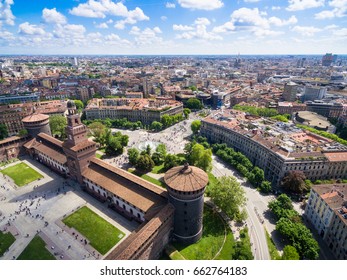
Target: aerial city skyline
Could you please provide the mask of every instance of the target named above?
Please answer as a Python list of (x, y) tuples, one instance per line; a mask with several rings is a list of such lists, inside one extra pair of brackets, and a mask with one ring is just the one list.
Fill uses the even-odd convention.
[(229, 1), (216, 0), (138, 1), (85, 0), (75, 1), (33, 1), (15, 0), (0, 0), (0, 53), (5, 54), (98, 54), (102, 55), (113, 54), (234, 54), (322, 54), (329, 52), (344, 54), (347, 32), (345, 21), (347, 2), (343, 0), (299, 0), (279, 1), (257, 0)]
[[(0, 0), (0, 260), (130, 260), (347, 260), (347, 24), (347, 0), (147, 0), (64, 0), (48, 1)], [(181, 267), (157, 275), (209, 275), (210, 262), (185, 269)], [(219, 262), (213, 275), (247, 275), (247, 266)], [(99, 275), (116, 275), (119, 270), (103, 267)], [(271, 273), (287, 273), (278, 265)]]

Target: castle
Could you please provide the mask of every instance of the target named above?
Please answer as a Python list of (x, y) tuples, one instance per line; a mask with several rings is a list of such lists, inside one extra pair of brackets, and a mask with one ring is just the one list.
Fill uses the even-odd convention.
[(196, 167), (186, 165), (172, 168), (165, 174), (164, 179), (168, 186), (168, 190), (159, 187), (137, 176), (119, 168), (110, 165), (95, 157), (96, 143), (87, 138), (87, 128), (81, 121), (73, 101), (67, 101), (67, 125), (66, 130), (67, 140), (62, 142), (49, 135), (48, 123), (43, 116), (32, 118), (36, 124), (30, 124), (30, 117), (24, 124), (33, 138), (23, 145), (27, 153), (37, 160), (64, 176), (71, 178), (79, 183), (85, 191), (100, 200), (108, 203), (108, 206), (127, 218), (138, 221), (140, 226), (112, 251), (104, 257), (109, 260), (116, 259), (126, 260), (133, 259), (158, 259), (169, 241), (173, 239), (186, 244), (190, 244), (199, 240), (202, 234), (203, 196), (208, 180), (207, 174), (202, 170)]

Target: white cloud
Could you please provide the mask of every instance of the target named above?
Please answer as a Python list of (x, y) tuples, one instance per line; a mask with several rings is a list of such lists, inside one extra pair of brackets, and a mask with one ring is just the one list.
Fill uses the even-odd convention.
[(107, 23), (105, 22), (103, 23), (101, 23), (95, 26), (98, 28), (103, 29), (107, 29), (108, 27)]
[(269, 23), (274, 25), (277, 26), (282, 26), (296, 24), (298, 21), (296, 17), (295, 16), (291, 16), (288, 20), (283, 20), (279, 18), (275, 17), (270, 17), (269, 19)]
[(56, 8), (50, 9), (44, 8), (42, 12), (42, 17), (44, 21), (44, 22), (48, 23), (63, 24), (67, 23), (66, 17), (62, 14), (56, 11)]
[(57, 24), (53, 32), (55, 36), (55, 37), (60, 38), (80, 39), (84, 38), (84, 34), (86, 31), (85, 27), (82, 25), (69, 24), (63, 25)]
[(333, 31), (333, 35), (341, 37), (347, 37), (347, 28), (343, 28), (341, 29), (335, 30)]
[(285, 9), (288, 11), (295, 11), (304, 10), (312, 8), (316, 8), (319, 7), (324, 6), (324, 0), (289, 0), (289, 6)]
[(0, 40), (6, 41), (10, 41), (15, 40), (15, 37), (13, 33), (3, 30), (5, 31), (1, 31), (0, 29)]
[(323, 30), (318, 28), (317, 28), (313, 26), (295, 26), (292, 30), (302, 35), (302, 36), (306, 36), (311, 37), (315, 35), (317, 33)]
[(134, 24), (140, 21), (149, 20), (149, 17), (144, 14), (143, 10), (137, 7), (133, 10), (128, 10), (128, 8), (121, 2), (116, 3), (110, 0), (88, 0), (88, 2), (80, 4), (68, 12), (73, 15), (85, 17), (98, 18), (104, 18), (108, 15), (112, 16), (116, 16), (126, 18), (115, 23), (115, 28), (120, 29), (124, 29), (126, 24)]
[(346, 16), (347, 16), (347, 0), (333, 0), (329, 2), (329, 6), (333, 8), (332, 10), (325, 10), (319, 13), (315, 14), (315, 18), (318, 19), (327, 19), (336, 18), (334, 17), (340, 18)]
[(285, 32), (279, 31), (275, 31), (267, 29), (255, 28), (253, 31), (254, 34), (258, 37), (275, 36), (283, 34)]
[(186, 25), (183, 25), (179, 24), (181, 25), (174, 24), (173, 26), (173, 30), (176, 31), (189, 31), (194, 30), (194, 27)]
[(210, 19), (204, 18), (197, 18), (194, 22), (195, 25), (209, 25), (212, 23), (208, 20)]
[(15, 17), (12, 12), (11, 7), (14, 3), (14, 1), (12, 0), (3, 0), (5, 1), (0, 0), (0, 28), (5, 22), (5, 24), (13, 26)]
[(161, 20), (164, 21), (168, 20), (167, 19), (167, 17), (165, 16), (161, 16)]
[(225, 33), (235, 31), (236, 28), (233, 22), (230, 21), (220, 26), (215, 27), (213, 28), (213, 32), (218, 33)]
[(262, 0), (244, 0), (245, 3), (254, 3), (259, 2)]
[(155, 27), (154, 26), (153, 31), (158, 34), (162, 33), (161, 29), (159, 27)]
[(176, 31), (186, 31), (176, 36), (179, 39), (191, 39), (196, 38), (194, 39), (211, 40), (222, 40), (223, 38), (217, 34), (213, 32), (208, 32), (206, 27), (212, 23), (206, 18), (197, 18), (194, 22), (193, 26), (178, 25), (174, 25), (173, 28)]
[(272, 6), (271, 9), (274, 10), (281, 10), (281, 7), (279, 6)]
[(117, 29), (124, 29), (126, 24), (128, 24), (132, 25), (137, 23), (137, 21), (149, 20), (149, 17), (146, 16), (141, 9), (137, 7), (135, 10), (129, 11), (128, 17), (126, 19), (115, 22), (117, 23), (113, 26)]
[(330, 10), (325, 10), (319, 13), (315, 14), (315, 19), (327, 19), (334, 18), (335, 16), (335, 15), (334, 11)]
[(167, 2), (165, 6), (167, 7), (165, 8), (174, 8), (177, 6), (173, 3)]
[(225, 33), (239, 31), (249, 31), (258, 37), (270, 36), (274, 36), (278, 35), (283, 34), (283, 31), (270, 30), (272, 26), (279, 27), (296, 24), (298, 21), (296, 17), (292, 16), (287, 20), (276, 17), (266, 18), (267, 13), (262, 12), (257, 8), (252, 9), (246, 8), (241, 8), (234, 11), (231, 15), (231, 21), (227, 22), (222, 25), (214, 27), (212, 32), (219, 33)]
[(245, 26), (243, 27), (255, 26), (267, 29), (269, 28), (269, 23), (267, 19), (261, 16), (260, 12), (259, 12), (258, 8), (251, 9), (247, 8), (241, 8), (239, 9), (234, 11), (231, 15), (232, 22), (233, 22), (235, 26)]
[(224, 3), (222, 1), (218, 0), (178, 0), (179, 5), (184, 8), (194, 9), (201, 10), (212, 10), (217, 9), (223, 7)]
[(26, 22), (21, 24), (20, 23), (18, 33), (26, 35), (44, 35), (45, 33), (44, 29), (35, 25), (28, 23), (30, 22)]

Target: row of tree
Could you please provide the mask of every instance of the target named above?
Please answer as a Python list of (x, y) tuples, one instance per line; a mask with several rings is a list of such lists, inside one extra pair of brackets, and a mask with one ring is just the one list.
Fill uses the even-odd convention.
[(212, 151), (220, 158), (225, 162), (230, 165), (234, 167), (242, 176), (247, 178), (250, 183), (254, 186), (260, 191), (265, 193), (269, 193), (272, 189), (270, 181), (265, 180), (264, 171), (258, 167), (254, 167), (252, 163), (246, 156), (239, 152), (237, 152), (232, 148), (228, 147), (225, 143), (221, 144), (212, 144)]
[(274, 213), (277, 219), (276, 230), (284, 236), (291, 244), (295, 249), (291, 248), (286, 248), (286, 259), (289, 259), (289, 256), (294, 259), (297, 254), (299, 255), (301, 259), (309, 259), (313, 260), (318, 258), (319, 254), (319, 246), (317, 242), (308, 228), (303, 224), (300, 216), (298, 212), (294, 210), (291, 199), (285, 194), (281, 194), (277, 199), (270, 202), (268, 206), (270, 210)]
[(283, 122), (288, 122), (289, 119), (290, 121), (291, 115), (289, 114), (282, 114), (284, 115), (279, 114), (277, 110), (275, 109), (269, 108), (265, 108), (257, 107), (246, 105), (240, 105), (238, 104), (234, 106), (233, 109), (243, 111), (248, 113), (252, 115), (266, 117), (270, 117), (273, 119)]

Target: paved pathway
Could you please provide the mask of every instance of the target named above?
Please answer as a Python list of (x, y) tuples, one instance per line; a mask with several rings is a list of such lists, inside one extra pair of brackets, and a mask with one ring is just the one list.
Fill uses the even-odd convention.
[(98, 253), (93, 254), (94, 249), (91, 248), (88, 242), (81, 241), (81, 236), (77, 239), (72, 234), (68, 227), (64, 227), (59, 221), (65, 216), (70, 214), (81, 207), (86, 205), (99, 215), (128, 235), (139, 225), (135, 222), (131, 222), (112, 210), (108, 208), (106, 204), (100, 202), (81, 190), (78, 184), (73, 181), (65, 179), (34, 160), (28, 158), (23, 161), (42, 174), (45, 178), (33, 182), (25, 186), (16, 188), (7, 179), (0, 175), (0, 207), (2, 214), (0, 217), (0, 230), (7, 231), (11, 231), (15, 235), (16, 241), (0, 259), (10, 259), (17, 258), (35, 235), (38, 234), (46, 241), (48, 250), (55, 254), (58, 259), (98, 259)]

